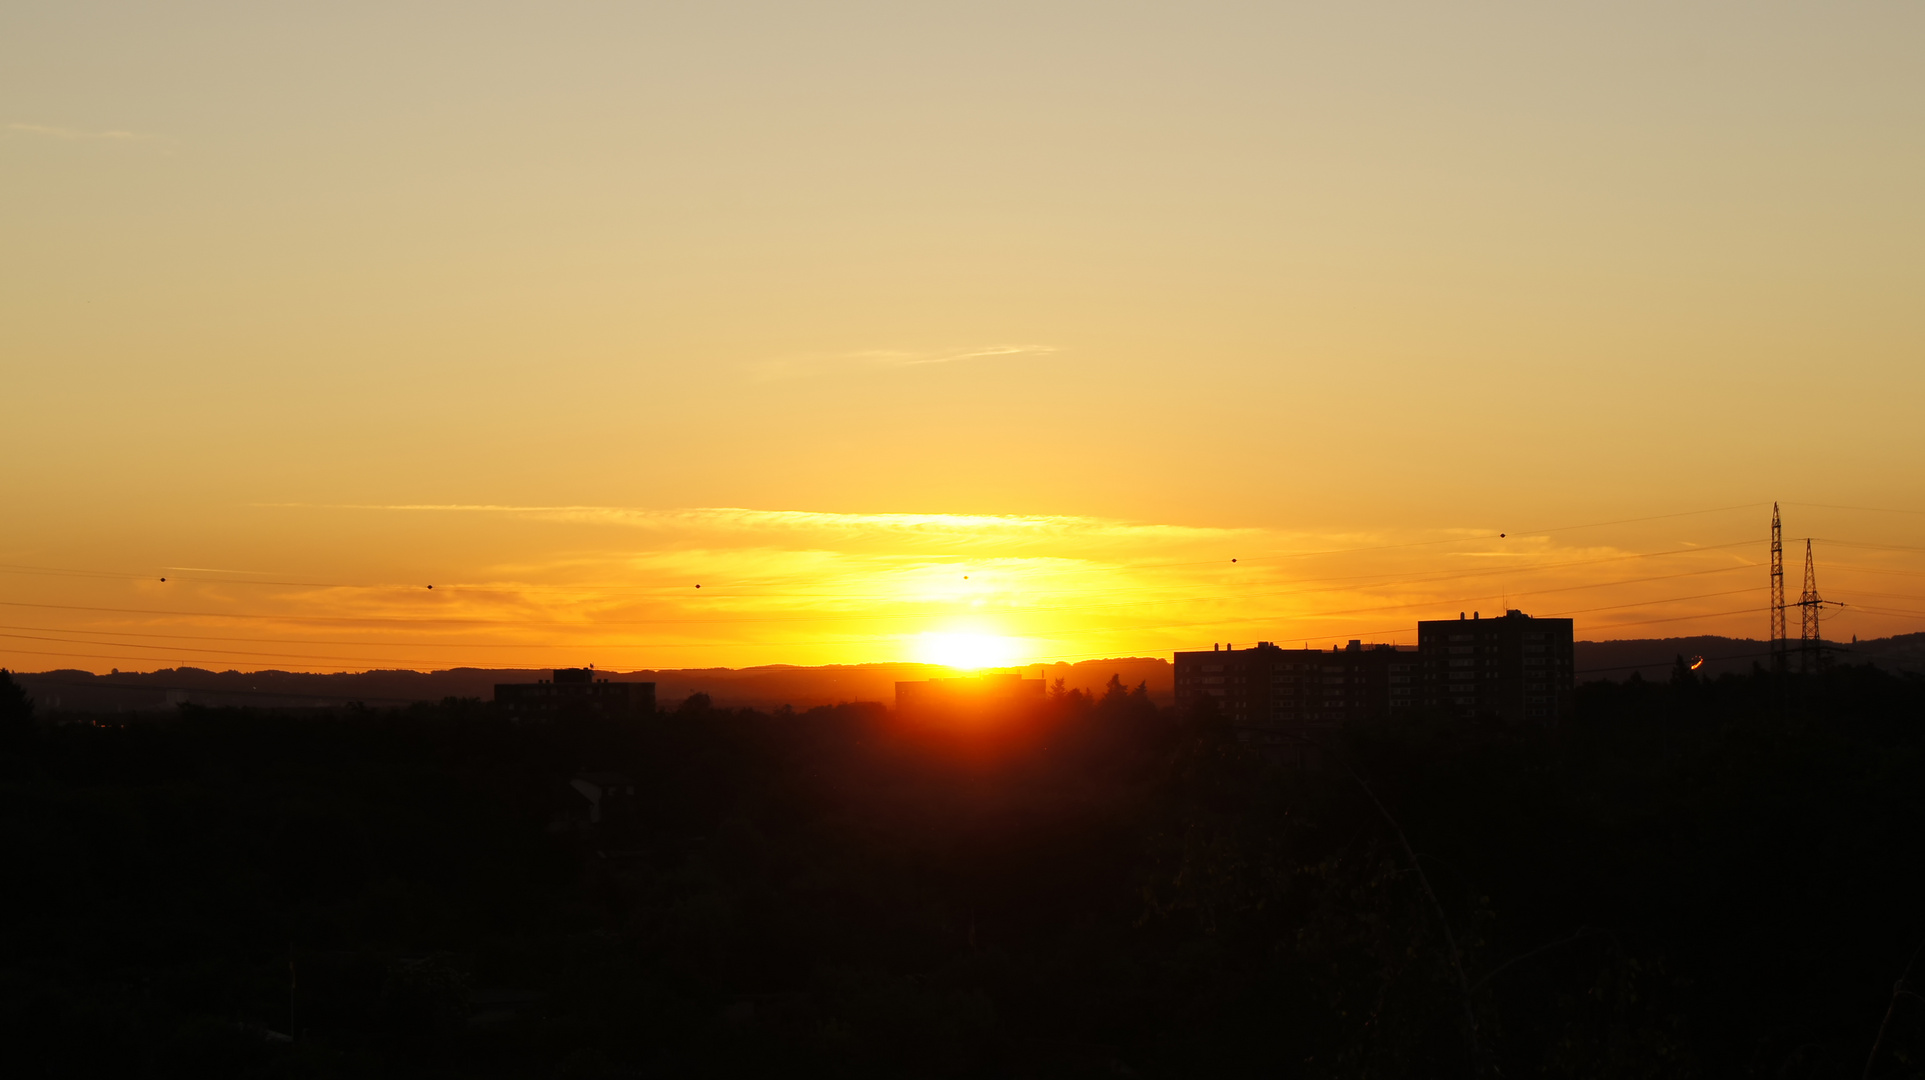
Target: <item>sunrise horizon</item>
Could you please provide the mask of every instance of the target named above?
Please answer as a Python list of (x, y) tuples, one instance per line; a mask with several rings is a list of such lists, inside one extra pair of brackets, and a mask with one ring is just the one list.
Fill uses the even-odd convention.
[[(160, 564), (144, 574), (80, 565), (0, 564), (14, 589), (5, 603), (20, 620), (0, 630), (0, 664), (19, 671), (196, 668), (295, 672), (560, 667), (590, 662), (615, 670), (925, 662), (965, 671), (1112, 657), (1164, 655), (1202, 643), (1267, 640), (1328, 648), (1352, 640), (1414, 647), (1418, 620), (1514, 609), (1577, 620), (1579, 638), (1598, 641), (1704, 635), (1754, 639), (1769, 634), (1765, 528), (1746, 538), (1770, 503), (1728, 505), (1534, 529), (1354, 530), (1322, 533), (1151, 523), (1057, 515), (844, 514), (740, 509), (651, 510), (608, 506), (260, 506), (256, 513), (340, 517), (412, 529), (464, 531), (475, 519), (514, 522), (538, 544), (572, 543), (568, 559), (509, 567), (472, 562), (419, 569), (419, 583), (327, 582), (326, 558), (278, 570)], [(1893, 577), (1917, 573), (1917, 550), (1872, 539), (1909, 516), (1885, 509), (1785, 503), (1791, 522), (1835, 535), (1813, 541), (1826, 593), (1841, 605), (1825, 615), (1829, 638), (1886, 638), (1925, 624), (1891, 593)], [(583, 547), (582, 541), (642, 533), (647, 554)]]
[(493, 1), (466, 9), (29, 9), (0, 16), (1, 327), (10, 412), (0, 431), (0, 666), (432, 667), (596, 653), (626, 667), (944, 659), (964, 663), (1171, 652), (1215, 640), (1384, 641), (1457, 610), (1563, 612), (1589, 637), (1760, 633), (1770, 505), (1783, 503), (1786, 538), (1814, 537), (1829, 633), (1878, 637), (1925, 629), (1925, 426), (1925, 324), (1918, 319), (1925, 79), (1906, 46), (1925, 26), (1902, 6), (1827, 13), (1781, 5), (1737, 21), (1710, 9), (1314, 7), (1090, 10), (1074, 5), (585, 8), (568, 17)]
[(10, 0), (0, 22), (0, 859), (19, 883), (0, 927), (0, 1035), (19, 1076), (1217, 1080), (1236, 1078), (1925, 1077), (1925, 422), (1925, 3), (1140, 0), (164, 3)]

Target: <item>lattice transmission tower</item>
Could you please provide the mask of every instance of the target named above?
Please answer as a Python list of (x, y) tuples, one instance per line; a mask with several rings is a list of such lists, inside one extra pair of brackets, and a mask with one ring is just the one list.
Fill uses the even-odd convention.
[(1823, 600), (1819, 595), (1815, 583), (1815, 566), (1812, 551), (1812, 541), (1808, 538), (1806, 542), (1806, 553), (1803, 589), (1798, 604), (1802, 613), (1800, 671), (1814, 671), (1822, 665), (1821, 609), (1825, 606), (1844, 606), (1841, 602)]
[(1814, 660), (1819, 638), (1819, 610), (1822, 603), (1817, 594), (1811, 538), (1807, 538), (1806, 545), (1803, 587), (1799, 603), (1801, 610), (1801, 638), (1800, 671), (1811, 671), (1815, 666)]
[(1786, 621), (1781, 523), (1779, 505), (1774, 501), (1771, 530), (1770, 562), (1771, 608), (1770, 646), (1772, 667), (1775, 672), (1783, 672), (1787, 667), (1786, 646)]

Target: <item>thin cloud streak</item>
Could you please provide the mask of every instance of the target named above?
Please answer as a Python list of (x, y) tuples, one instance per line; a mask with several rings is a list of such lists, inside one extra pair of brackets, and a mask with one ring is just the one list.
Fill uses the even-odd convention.
[(838, 354), (819, 354), (775, 358), (757, 362), (750, 367), (759, 381), (817, 376), (855, 369), (903, 369), (984, 360), (1048, 356), (1059, 351), (1056, 347), (1042, 344), (996, 344), (963, 349), (931, 351), (893, 350), (864, 350)]
[(485, 513), (564, 522), (617, 525), (658, 530), (766, 532), (771, 529), (843, 533), (874, 532), (930, 538), (980, 536), (984, 534), (1043, 537), (1068, 535), (1135, 538), (1206, 539), (1253, 535), (1260, 530), (1144, 523), (1071, 515), (973, 515), (890, 513), (868, 514), (717, 507), (662, 510), (598, 506), (527, 506), (496, 504), (347, 504), (255, 503), (257, 507), (429, 513)]
[[(927, 635), (982, 634), (1006, 640), (1018, 660), (1104, 654), (1156, 655), (1229, 637), (1332, 644), (1355, 638), (1410, 642), (1415, 620), (1518, 606), (1541, 615), (1574, 611), (1589, 633), (1702, 619), (1706, 629), (1748, 630), (1718, 602), (1742, 595), (1756, 567), (1730, 562), (1739, 549), (1763, 548), (1762, 538), (1706, 547), (1530, 541), (1531, 559), (1459, 559), (1407, 534), (1192, 527), (1064, 515), (862, 514), (718, 507), (673, 509), (495, 504), (257, 504), (386, 515), (424, 550), (506, 518), (549, 523), (541, 530), (506, 530), (506, 548), (451, 557), (433, 569), (434, 589), (314, 577), (290, 582), (203, 580), (59, 583), (43, 597), (21, 597), (16, 606), (62, 612), (29, 631), (135, 635), (200, 642), (175, 648), (185, 659), (253, 667), (275, 662), (241, 644), (234, 654), (200, 638), (259, 626), (261, 644), (296, 645), (303, 665), (370, 667), (540, 665), (559, 648), (618, 654), (635, 666), (707, 666), (770, 657), (796, 664), (912, 659)], [(1481, 531), (1438, 528), (1462, 542), (1490, 543)], [(1298, 561), (1310, 553), (1330, 557), (1329, 564)], [(364, 640), (378, 626), (382, 642)]]
[(7, 125), (7, 130), (65, 141), (153, 141), (157, 136), (122, 130), (88, 131), (57, 126), (14, 122)]
[(1053, 347), (1038, 345), (1003, 345), (942, 355), (903, 358), (896, 361), (894, 366), (922, 366), (978, 359), (1017, 356), (1039, 356), (1057, 352)]

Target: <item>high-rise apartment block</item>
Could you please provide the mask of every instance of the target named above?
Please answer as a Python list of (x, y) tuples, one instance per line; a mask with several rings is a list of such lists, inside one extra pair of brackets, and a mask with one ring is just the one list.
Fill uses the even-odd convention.
[(1552, 722), (1569, 717), (1573, 701), (1573, 622), (1568, 619), (1535, 619), (1514, 610), (1497, 619), (1466, 618), (1420, 623), (1417, 648), (1362, 644), (1355, 640), (1336, 650), (1286, 649), (1266, 641), (1240, 649), (1228, 646), (1175, 654), (1175, 693), (1179, 707), (1192, 707), (1204, 696), (1213, 697), (1222, 716), (1247, 732), (1291, 732), (1312, 736), (1348, 721), (1422, 715), (1495, 716), (1506, 720)]
[(1207, 652), (1177, 652), (1175, 659), (1175, 691), (1178, 705), (1191, 704), (1204, 695), (1217, 698), (1219, 711), (1234, 723), (1264, 726), (1280, 723), (1320, 726), (1385, 715), (1417, 705), (1420, 659), (1418, 652), (1385, 645), (1364, 646), (1353, 640), (1346, 647), (1328, 652), (1316, 649), (1286, 649), (1266, 641), (1247, 648), (1220, 647)]
[(553, 679), (524, 684), (495, 684), (495, 702), (509, 716), (518, 720), (550, 720), (562, 717), (576, 718), (585, 717), (630, 718), (649, 716), (655, 712), (655, 684), (651, 682), (618, 682), (597, 678), (593, 669), (554, 669)]
[(1574, 710), (1574, 623), (1571, 619), (1533, 618), (1513, 609), (1500, 618), (1420, 621), (1418, 650), (1427, 676), (1428, 707), (1460, 716), (1488, 715), (1511, 721), (1555, 722), (1569, 718)]

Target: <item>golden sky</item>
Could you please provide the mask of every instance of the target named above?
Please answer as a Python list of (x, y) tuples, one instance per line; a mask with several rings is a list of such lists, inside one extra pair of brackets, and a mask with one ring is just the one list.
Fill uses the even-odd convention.
[(1915, 4), (464, 4), (25, 4), (0, 10), (0, 660), (20, 670), (586, 664), (620, 668), (972, 657), (989, 662), (1165, 653), (1218, 641), (1412, 640), (1416, 619), (1513, 606), (1578, 618), (1579, 637), (1760, 634), (1769, 503), (1784, 499), (1788, 537), (1817, 536), (1822, 591), (1847, 602), (1830, 636), (1925, 629), (1925, 64), (1925, 9)]

